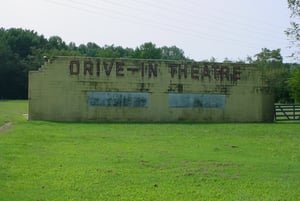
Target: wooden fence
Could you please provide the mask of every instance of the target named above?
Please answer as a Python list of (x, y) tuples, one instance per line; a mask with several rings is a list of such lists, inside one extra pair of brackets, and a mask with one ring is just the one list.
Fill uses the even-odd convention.
[(291, 121), (300, 120), (300, 104), (275, 104), (275, 113), (274, 111), (275, 116), (275, 120), (278, 121), (286, 121), (293, 120)]

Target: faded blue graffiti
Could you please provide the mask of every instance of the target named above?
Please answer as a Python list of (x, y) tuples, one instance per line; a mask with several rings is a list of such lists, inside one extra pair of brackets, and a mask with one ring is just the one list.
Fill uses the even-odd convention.
[(146, 93), (132, 92), (87, 92), (87, 105), (92, 106), (98, 106), (119, 107), (147, 107), (148, 105), (148, 94)]
[(188, 108), (224, 108), (225, 106), (225, 99), (226, 99), (225, 95), (221, 94), (190, 94), (170, 93), (172, 94), (168, 94), (168, 105), (169, 107)]

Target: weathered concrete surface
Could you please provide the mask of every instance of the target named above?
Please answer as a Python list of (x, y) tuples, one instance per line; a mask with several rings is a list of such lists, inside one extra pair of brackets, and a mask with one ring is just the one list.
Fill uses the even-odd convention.
[(50, 60), (37, 71), (29, 72), (29, 120), (79, 121), (211, 121), (234, 122), (250, 122), (273, 121), (273, 103), (272, 94), (264, 82), (262, 72), (254, 66), (239, 64), (220, 64), (174, 61), (150, 60), (118, 59), (88, 58), (76, 57), (57, 57)]

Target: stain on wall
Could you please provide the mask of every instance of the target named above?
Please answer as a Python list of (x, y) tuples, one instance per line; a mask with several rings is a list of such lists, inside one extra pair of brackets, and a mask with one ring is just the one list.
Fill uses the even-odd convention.
[(147, 107), (148, 99), (148, 95), (147, 93), (129, 92), (87, 92), (87, 102), (88, 106), (95, 106), (116, 107)]
[(168, 94), (168, 105), (169, 107), (190, 108), (224, 108), (225, 106), (225, 99), (226, 99), (225, 95), (221, 94), (180, 94), (176, 93), (178, 94)]

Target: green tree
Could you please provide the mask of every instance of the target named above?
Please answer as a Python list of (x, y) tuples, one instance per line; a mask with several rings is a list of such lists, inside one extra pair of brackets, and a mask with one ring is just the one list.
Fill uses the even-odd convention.
[(266, 48), (263, 48), (261, 52), (255, 55), (256, 59), (256, 62), (267, 63), (277, 63), (282, 64), (283, 60), (283, 59), (280, 52), (282, 51), (280, 49), (270, 50)]
[[(294, 60), (299, 61), (300, 59), (300, 49), (299, 51), (300, 43), (300, 0), (287, 0), (289, 9), (290, 9), (291, 13), (290, 18), (291, 16), (291, 21), (290, 25), (292, 25), (286, 31), (286, 33), (289, 39), (291, 44), (291, 48), (293, 48), (293, 53), (291, 56)], [(300, 102), (300, 86), (299, 82), (300, 78), (300, 72), (299, 67), (295, 67), (291, 73), (291, 77), (288, 80), (289, 89), (291, 90), (291, 96), (294, 98), (295, 102)]]
[(290, 56), (293, 58), (297, 61), (300, 59), (300, 53), (299, 49), (300, 45), (300, 24), (299, 26), (300, 20), (299, 22), (300, 16), (300, 0), (287, 0), (288, 4), (288, 8), (290, 9), (291, 13), (290, 17), (291, 17), (290, 29), (289, 27), (285, 32), (288, 37), (291, 44), (291, 46), (289, 47), (293, 48), (293, 54)]
[(90, 42), (86, 44), (82, 44), (77, 47), (75, 43), (72, 42), (67, 45), (60, 36), (51, 36), (48, 40), (42, 35), (38, 35), (35, 31), (12, 28), (8, 29), (0, 28), (0, 99), (27, 99), (28, 75), (29, 70), (37, 70), (42, 65), (44, 61), (43, 57), (46, 56), (50, 58), (54, 56), (84, 56), (93, 57), (97, 56), (101, 57), (120, 58), (132, 58), (155, 59), (185, 59), (184, 52), (175, 46), (158, 48), (156, 45), (150, 42), (142, 44), (141, 46), (135, 49), (112, 45), (110, 46), (106, 45), (103, 47), (98, 46), (96, 43)]
[(12, 97), (12, 92), (13, 94), (14, 89), (11, 88), (10, 84), (12, 84), (10, 78), (11, 80), (12, 74), (16, 65), (13, 55), (13, 53), (6, 39), (5, 38), (5, 30), (1, 29), (0, 32), (0, 99), (2, 99)]
[(156, 45), (150, 42), (149, 42), (142, 44), (140, 47), (136, 48), (134, 55), (135, 58), (148, 59), (161, 59), (162, 57), (162, 51), (161, 49), (156, 47)]
[(67, 49), (67, 46), (65, 42), (58, 36), (53, 36), (49, 38), (47, 46), (50, 49), (59, 49), (57, 50)]
[(32, 69), (36, 69), (42, 65), (41, 60), (38, 54), (42, 52), (41, 49), (47, 44), (47, 40), (43, 36), (39, 36), (36, 32), (28, 30), (18, 29), (13, 28), (6, 30), (1, 28), (0, 35), (0, 53), (1, 57), (0, 62), (0, 98), (11, 99), (23, 99), (27, 98), (28, 75), (28, 71)]
[(132, 58), (134, 50), (130, 48), (124, 48), (120, 46), (116, 46), (116, 47), (113, 45), (107, 46), (109, 45), (105, 45), (104, 47), (98, 49), (97, 55), (98, 57), (113, 58)]
[(86, 52), (85, 56), (91, 57), (95, 57), (97, 54), (97, 52), (100, 47), (95, 43), (89, 42), (88, 44), (87, 42), (86, 48)]
[(226, 57), (225, 59), (224, 57), (223, 63), (235, 63), (233, 61)]
[(209, 62), (214, 63), (218, 62), (217, 61), (217, 59), (216, 58), (212, 56), (209, 61)]
[(288, 86), (291, 92), (291, 96), (294, 100), (296, 103), (300, 103), (300, 72), (300, 67), (298, 66), (296, 67), (295, 67), (291, 73), (291, 75), (288, 79)]
[(290, 74), (290, 65), (288, 64), (283, 64), (283, 60), (282, 58), (280, 49), (270, 50), (266, 48), (263, 48), (258, 54), (254, 55), (254, 59), (252, 59), (248, 58), (248, 60), (254, 62), (252, 63), (256, 65), (263, 70), (264, 76), (264, 80), (272, 90), (274, 94), (275, 103), (276, 102), (280, 102), (284, 103), (289, 102), (293, 102), (291, 101), (289, 88), (287, 82), (288, 79)]
[(176, 60), (184, 60), (186, 59), (184, 55), (184, 51), (181, 49), (175, 46), (167, 47), (168, 46), (165, 46), (161, 47), (161, 59)]

